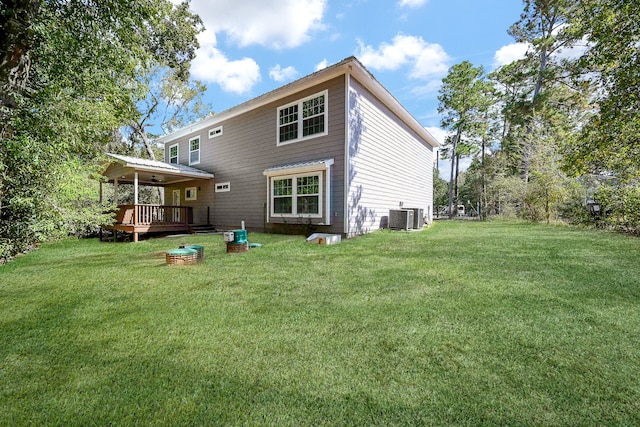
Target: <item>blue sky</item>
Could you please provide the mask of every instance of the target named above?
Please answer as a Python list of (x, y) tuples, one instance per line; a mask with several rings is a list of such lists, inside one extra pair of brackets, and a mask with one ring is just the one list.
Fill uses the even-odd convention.
[(356, 56), (367, 68), (437, 139), (442, 140), (444, 134), (439, 128), (440, 118), (437, 113), (439, 86), (449, 67), (466, 59), (490, 71), (497, 65), (508, 63), (524, 54), (526, 46), (516, 44), (507, 33), (508, 27), (518, 20), (524, 6), (517, 0), (191, 0), (191, 9), (200, 15), (207, 29), (199, 38), (201, 46), (192, 65), (192, 76), (204, 82), (208, 88), (205, 98), (215, 112), (220, 112), (350, 56)]

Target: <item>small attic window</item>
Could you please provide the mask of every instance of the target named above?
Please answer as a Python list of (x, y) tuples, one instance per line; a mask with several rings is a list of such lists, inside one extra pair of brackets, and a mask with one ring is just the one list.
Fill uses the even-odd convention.
[(217, 183), (215, 188), (215, 192), (229, 192), (230, 190), (230, 182), (224, 182), (222, 183)]
[(223, 135), (223, 126), (219, 126), (215, 128), (209, 130), (209, 139), (210, 139)]

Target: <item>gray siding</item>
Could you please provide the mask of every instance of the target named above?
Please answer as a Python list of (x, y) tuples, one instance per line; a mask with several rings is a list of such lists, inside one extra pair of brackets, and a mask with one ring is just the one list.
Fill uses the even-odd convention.
[[(193, 211), (192, 224), (200, 225), (209, 224), (212, 214), (210, 211), (213, 204), (213, 197), (214, 185), (212, 180), (196, 180), (183, 182), (177, 185), (165, 187), (164, 197), (165, 199), (165, 205), (173, 205), (173, 190), (180, 190), (180, 205), (192, 207)], [(185, 189), (192, 187), (197, 187), (197, 200), (186, 200)]]
[(344, 232), (350, 236), (366, 233), (378, 229), (389, 214), (389, 210), (400, 208), (400, 204), (406, 208), (423, 208), (426, 216), (433, 211), (432, 188), (433, 148), (419, 137), (355, 79), (351, 77), (349, 92), (349, 155), (347, 167), (347, 207), (348, 227)]
[[(300, 92), (294, 96), (283, 98), (266, 106), (212, 125), (211, 128), (223, 126), (223, 134), (212, 139), (208, 137), (208, 128), (165, 144), (165, 161), (169, 161), (169, 147), (177, 142), (179, 146), (179, 163), (188, 164), (189, 155), (188, 140), (200, 134), (200, 163), (195, 167), (215, 174), (215, 182), (229, 182), (231, 191), (215, 193), (213, 183), (206, 191), (198, 192), (199, 200), (202, 194), (203, 200), (194, 205), (194, 224), (199, 222), (209, 206), (211, 214), (211, 223), (221, 229), (238, 228), (243, 220), (248, 230), (264, 230), (284, 221), (276, 218), (270, 218), (270, 224), (266, 224), (267, 188), (267, 178), (263, 174), (263, 170), (277, 166), (330, 158), (334, 158), (334, 164), (331, 168), (331, 226), (324, 227), (323, 231), (343, 233), (344, 225), (343, 218), (344, 206), (345, 106), (345, 78), (343, 76)], [(328, 89), (328, 135), (322, 136), (277, 147), (277, 108), (283, 105), (322, 91)], [(170, 202), (172, 188), (167, 188), (166, 201)], [(325, 222), (326, 217), (312, 222)], [(185, 183), (181, 188), (188, 187), (191, 183)]]

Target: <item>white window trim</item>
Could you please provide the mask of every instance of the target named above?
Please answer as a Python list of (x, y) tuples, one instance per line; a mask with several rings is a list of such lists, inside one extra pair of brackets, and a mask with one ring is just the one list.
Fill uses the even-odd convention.
[[(197, 187), (189, 187), (185, 188), (185, 201), (193, 201), (197, 200)], [(191, 193), (191, 196), (188, 195)]]
[[(188, 145), (189, 151), (189, 165), (196, 165), (200, 163), (201, 147), (201, 145), (200, 136), (197, 136), (190, 139), (189, 140), (189, 147)], [(195, 141), (198, 141), (198, 149), (196, 150), (192, 150), (191, 147), (191, 143)], [(198, 157), (197, 161), (192, 162), (191, 157), (192, 153), (194, 153), (196, 152), (198, 153)]]
[(223, 135), (223, 126), (219, 126), (208, 130), (208, 138), (211, 139), (218, 137)]
[[(265, 170), (263, 173), (267, 178), (266, 192), (267, 200), (266, 222), (270, 223), (271, 217), (284, 218), (281, 214), (272, 215), (273, 206), (272, 197), (272, 179), (279, 177), (283, 178), (293, 175), (311, 175), (317, 173), (322, 174), (324, 171), (324, 184), (320, 195), (324, 201), (324, 213), (322, 210), (322, 203), (320, 206), (320, 212), (323, 212), (318, 218), (324, 218), (323, 225), (331, 225), (332, 222), (331, 217), (331, 167), (334, 163), (334, 159), (329, 159), (316, 163), (286, 168), (277, 168)], [(299, 215), (291, 215), (291, 217), (301, 218)]]
[(217, 183), (215, 186), (215, 192), (230, 192), (230, 182), (220, 182), (222, 183)]
[[(324, 91), (317, 93), (291, 103), (278, 107), (276, 114), (276, 140), (277, 146), (281, 146), (327, 135), (328, 133), (328, 90), (324, 90)], [(303, 137), (303, 128), (302, 124), (303, 120), (302, 115), (304, 102), (314, 98), (321, 97), (319, 96), (324, 96), (324, 131)], [(280, 111), (293, 105), (298, 105), (298, 137), (284, 142), (280, 142)]]
[[(324, 190), (323, 181), (323, 174), (321, 170), (316, 172), (295, 174), (296, 175), (283, 175), (270, 177), (270, 214), (272, 217), (285, 218), (323, 218), (323, 194)], [(304, 177), (310, 177), (312, 176), (317, 176), (319, 180), (318, 187), (318, 213), (297, 213), (297, 200), (298, 196), (297, 191), (297, 178)], [(293, 192), (291, 196), (292, 202), (292, 214), (274, 212), (274, 205), (273, 182), (276, 180), (282, 180), (284, 179), (291, 179)]]
[(169, 147), (168, 155), (169, 157), (169, 161), (170, 165), (172, 163), (171, 160), (173, 158), (171, 155), (171, 151), (173, 147), (176, 147), (176, 154), (175, 159), (176, 157), (176, 163), (174, 164), (179, 164), (179, 144), (177, 143), (170, 146)]

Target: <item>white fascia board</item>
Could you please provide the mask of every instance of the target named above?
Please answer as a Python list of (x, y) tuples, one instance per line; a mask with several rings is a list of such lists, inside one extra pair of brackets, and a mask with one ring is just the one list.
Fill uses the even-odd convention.
[(403, 121), (434, 148), (441, 144), (411, 115), (389, 91), (377, 81), (373, 75), (354, 57), (350, 57), (336, 64), (306, 76), (300, 79), (217, 114), (208, 117), (200, 121), (187, 126), (173, 133), (158, 138), (155, 142), (161, 144), (166, 144), (192, 133), (200, 131), (210, 127), (217, 126), (220, 122), (258, 108), (286, 97), (297, 94), (301, 91), (345, 74), (351, 74), (362, 84), (377, 97)]
[(218, 125), (221, 122), (245, 113), (281, 99), (298, 93), (303, 90), (330, 80), (346, 73), (354, 60), (354, 58), (347, 58), (347, 59), (295, 81), (217, 114), (208, 117), (202, 120), (170, 134), (156, 139), (156, 143), (166, 144), (184, 136)]
[(378, 82), (372, 74), (361, 65), (358, 61), (354, 61), (354, 66), (349, 68), (351, 75), (355, 77), (358, 81), (392, 111), (406, 124), (435, 149), (441, 144), (430, 134), (426, 128), (419, 123), (417, 119), (406, 110), (402, 105), (383, 85)]

